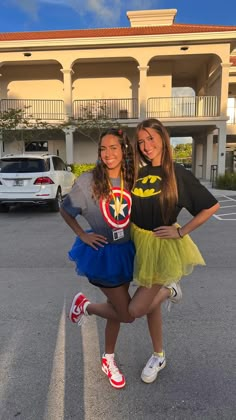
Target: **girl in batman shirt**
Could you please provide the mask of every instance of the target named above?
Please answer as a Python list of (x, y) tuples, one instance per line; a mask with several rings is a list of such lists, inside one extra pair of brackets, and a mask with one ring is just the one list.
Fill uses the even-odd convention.
[[(147, 315), (148, 325), (153, 347), (153, 353), (142, 372), (141, 379), (148, 384), (156, 379), (158, 373), (166, 364), (165, 354), (163, 349), (162, 336), (161, 303), (167, 298), (176, 303), (181, 299), (182, 295), (181, 289), (178, 283), (182, 277), (190, 274), (196, 265), (205, 265), (202, 255), (188, 234), (207, 221), (219, 208), (218, 202), (204, 186), (195, 178), (193, 174), (182, 166), (173, 163), (169, 136), (167, 131), (160, 121), (155, 119), (147, 119), (138, 125), (136, 131), (135, 159), (137, 176), (135, 185), (132, 191), (131, 234), (136, 249), (135, 264), (135, 278), (139, 286), (129, 305), (129, 313), (135, 318)], [(186, 208), (193, 218), (181, 227), (177, 222), (177, 218), (182, 208)]]

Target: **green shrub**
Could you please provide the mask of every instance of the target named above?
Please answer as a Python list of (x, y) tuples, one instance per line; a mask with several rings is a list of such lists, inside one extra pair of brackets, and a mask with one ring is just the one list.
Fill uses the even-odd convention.
[(70, 165), (72, 169), (72, 172), (76, 175), (74, 176), (79, 177), (82, 173), (90, 170), (94, 168), (95, 164), (91, 164), (87, 163), (85, 164), (79, 164), (75, 163)]
[(223, 175), (220, 175), (216, 178), (215, 185), (216, 188), (228, 190), (236, 190), (236, 173), (231, 173), (227, 172)]

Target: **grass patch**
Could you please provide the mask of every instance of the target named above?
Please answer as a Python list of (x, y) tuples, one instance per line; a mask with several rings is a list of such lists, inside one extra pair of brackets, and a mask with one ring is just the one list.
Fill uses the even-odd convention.
[(215, 187), (219, 189), (230, 190), (236, 190), (236, 173), (224, 173), (226, 174), (217, 176), (215, 183)]

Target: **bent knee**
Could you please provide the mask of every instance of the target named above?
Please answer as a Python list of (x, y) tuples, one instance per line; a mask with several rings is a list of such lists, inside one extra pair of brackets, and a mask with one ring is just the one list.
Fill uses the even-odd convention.
[(146, 313), (142, 308), (140, 308), (130, 305), (129, 309), (129, 313), (131, 317), (135, 319), (135, 318), (139, 318), (147, 314)]
[(121, 322), (126, 323), (130, 323), (134, 322), (135, 319), (132, 315), (128, 314), (126, 315), (121, 318)]

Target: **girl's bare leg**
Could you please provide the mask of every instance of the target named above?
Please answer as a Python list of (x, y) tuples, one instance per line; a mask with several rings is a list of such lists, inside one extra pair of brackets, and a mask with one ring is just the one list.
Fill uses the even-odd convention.
[(120, 321), (110, 320), (111, 319), (107, 320), (105, 331), (105, 353), (110, 354), (114, 353), (115, 351), (115, 347), (117, 340), (120, 328)]
[(87, 310), (88, 314), (92, 315), (96, 315), (106, 319), (122, 322), (131, 322), (135, 319), (128, 313), (128, 306), (131, 298), (128, 292), (129, 283), (128, 285), (123, 285), (119, 287), (115, 288), (100, 288), (101, 290), (107, 298), (109, 302), (103, 303), (89, 303), (86, 310)]
[(147, 314), (152, 313), (155, 308), (167, 299), (170, 295), (170, 290), (159, 285), (153, 285), (151, 288), (139, 287), (135, 293), (129, 305), (129, 312), (133, 317), (137, 318)]
[(159, 285), (153, 285), (150, 289), (142, 287), (138, 288), (131, 301), (129, 307), (130, 314), (135, 317), (139, 317), (147, 314), (147, 319), (149, 331), (151, 338), (153, 346), (153, 350), (158, 353), (163, 351), (162, 326), (162, 322), (161, 303), (165, 301), (170, 295), (170, 290), (165, 288)]
[(153, 311), (147, 315), (148, 326), (153, 346), (153, 351), (159, 353), (163, 351), (162, 328), (162, 322), (161, 305), (157, 305)]
[[(128, 304), (131, 298), (128, 293), (129, 284), (113, 289), (102, 289), (103, 293), (108, 297), (108, 304), (115, 305), (116, 311), (121, 309), (121, 318), (126, 319), (128, 323), (133, 321), (133, 320), (128, 313)], [(106, 324), (105, 333), (105, 353), (111, 354), (114, 353), (117, 340), (120, 328), (120, 321), (118, 320), (108, 319)]]
[(154, 298), (150, 306), (148, 313), (152, 313), (155, 308), (163, 303), (164, 301), (170, 297), (171, 293), (170, 289), (163, 287), (157, 292), (157, 293)]
[(154, 308), (158, 302), (153, 304), (153, 302), (156, 296), (159, 292), (162, 286), (160, 285), (153, 285), (151, 288), (139, 287), (136, 291), (129, 305), (129, 314), (135, 318), (141, 317), (145, 315), (151, 311), (149, 310)]

